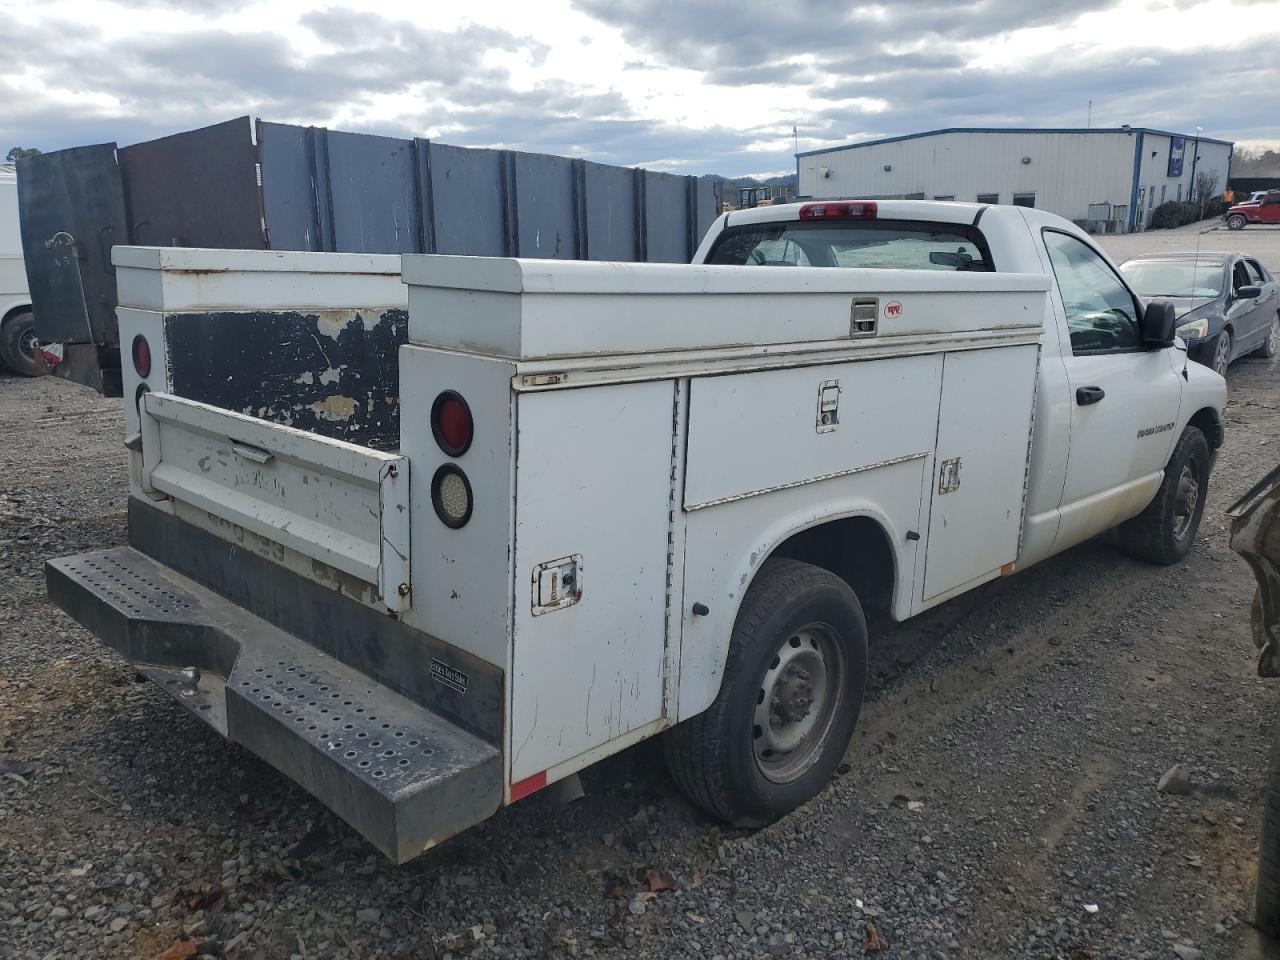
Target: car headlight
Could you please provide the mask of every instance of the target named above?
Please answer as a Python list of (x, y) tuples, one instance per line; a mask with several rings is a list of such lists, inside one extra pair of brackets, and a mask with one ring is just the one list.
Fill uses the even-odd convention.
[(1190, 340), (1208, 337), (1209, 324), (1208, 320), (1204, 318), (1200, 318), (1181, 325), (1176, 328), (1176, 334), (1184, 340)]

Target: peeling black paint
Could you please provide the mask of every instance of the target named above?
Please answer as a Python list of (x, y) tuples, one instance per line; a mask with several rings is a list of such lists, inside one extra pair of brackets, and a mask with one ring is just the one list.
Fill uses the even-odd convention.
[(398, 347), (407, 340), (407, 311), (400, 309), (382, 311), (342, 310), (312, 312), (282, 311), (222, 312), (168, 315), (165, 319), (165, 334), (172, 390), (178, 396), (322, 435), (386, 451), (399, 446), (399, 392)]

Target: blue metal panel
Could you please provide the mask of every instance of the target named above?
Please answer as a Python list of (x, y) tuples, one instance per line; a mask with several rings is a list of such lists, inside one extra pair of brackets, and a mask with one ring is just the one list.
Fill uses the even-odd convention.
[(311, 251), (328, 250), (319, 232), (313, 159), (314, 129), (258, 120), (257, 136), (261, 170), (264, 218), (267, 226), (267, 245), (273, 249)]
[(522, 257), (553, 259), (577, 259), (581, 257), (576, 210), (573, 161), (555, 156), (513, 152), (508, 155), (514, 187), (516, 218), (517, 253)]
[(263, 249), (262, 222), (250, 118), (246, 117), (121, 148), (117, 152), (129, 219), (130, 243), (146, 245), (246, 249)]
[(637, 180), (643, 174), (633, 169), (587, 162), (583, 163), (586, 246), (585, 258), (593, 260), (634, 261), (640, 259), (636, 196)]
[(329, 176), (329, 196), (332, 212), (335, 249), (340, 252), (394, 253), (422, 251), (422, 235), (413, 142), (395, 138), (327, 131), (326, 141)]
[(697, 178), (692, 180), (695, 189), (694, 222), (690, 259), (719, 213), (719, 202), (716, 184), (711, 180), (704, 178)]
[(502, 256), (508, 254), (507, 241), (506, 190), (502, 151), (464, 148), (431, 143), (428, 154), (430, 220), (437, 253), (486, 256)]
[(688, 186), (686, 178), (675, 175), (644, 171), (644, 184), (645, 259), (650, 262), (688, 263), (691, 257), (689, 246), (689, 219)]

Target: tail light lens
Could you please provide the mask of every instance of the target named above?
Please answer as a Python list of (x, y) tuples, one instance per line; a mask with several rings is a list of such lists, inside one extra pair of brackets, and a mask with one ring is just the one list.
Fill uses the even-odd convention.
[(445, 453), (452, 457), (458, 457), (464, 454), (472, 443), (474, 429), (474, 424), (469, 406), (460, 394), (452, 390), (446, 390), (438, 395), (433, 404), (431, 414), (431, 426), (436, 442)]
[(439, 518), (445, 525), (455, 529), (463, 526), (469, 521), (473, 506), (472, 490), (464, 472), (453, 463), (445, 463), (434, 474), (431, 484), (431, 495), (434, 508)]
[(799, 213), (799, 220), (837, 220), (860, 219), (876, 219), (878, 215), (878, 207), (876, 201), (829, 201), (818, 203), (809, 203), (802, 206)]
[(145, 378), (149, 376), (152, 366), (151, 350), (148, 342), (143, 335), (137, 334), (132, 341), (132, 362), (139, 377)]

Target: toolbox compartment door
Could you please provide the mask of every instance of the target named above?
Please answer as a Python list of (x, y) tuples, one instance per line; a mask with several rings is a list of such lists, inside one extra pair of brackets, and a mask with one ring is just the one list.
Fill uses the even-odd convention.
[(142, 487), (150, 496), (170, 498), (372, 586), (386, 609), (398, 612), (409, 607), (409, 462), (398, 454), (381, 452), (163, 393), (143, 393), (139, 408), (142, 437)]

